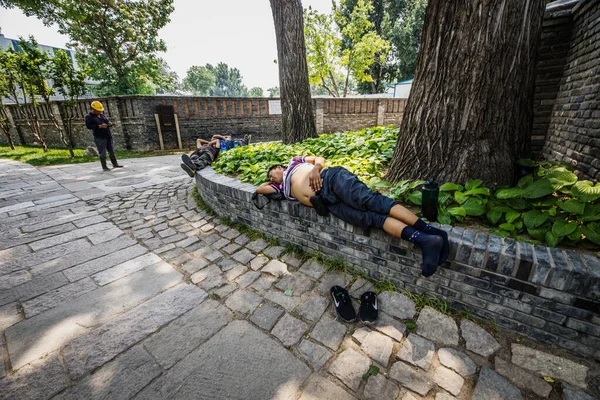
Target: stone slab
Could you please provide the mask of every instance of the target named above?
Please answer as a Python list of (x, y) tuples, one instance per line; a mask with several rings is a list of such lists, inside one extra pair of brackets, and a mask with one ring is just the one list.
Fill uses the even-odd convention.
[(485, 366), (481, 368), (478, 381), (475, 388), (471, 400), (522, 400), (523, 398), (519, 390), (507, 380), (487, 367)]
[(459, 341), (458, 330), (456, 323), (452, 318), (437, 311), (430, 307), (423, 307), (417, 321), (416, 333), (439, 344), (451, 346), (457, 346)]
[(318, 295), (313, 295), (307, 299), (304, 303), (297, 307), (296, 310), (302, 317), (313, 322), (318, 320), (325, 311), (329, 304), (330, 303), (328, 299)]
[(384, 367), (387, 367), (393, 348), (393, 343), (392, 339), (376, 331), (372, 331), (366, 336), (361, 345), (361, 350), (371, 358), (371, 359)]
[(321, 277), (327, 270), (322, 264), (315, 260), (311, 260), (306, 261), (300, 268), (299, 271), (315, 279), (320, 279)]
[(47, 353), (65, 345), (74, 338), (83, 334), (91, 329), (104, 323), (116, 315), (130, 309), (180, 282), (182, 275), (172, 268), (163, 264), (157, 264), (116, 282), (97, 289), (75, 302), (66, 302), (32, 318), (23, 321), (7, 329), (5, 334), (13, 368), (17, 369)]
[(517, 365), (536, 374), (541, 377), (548, 376), (565, 381), (573, 385), (583, 389), (587, 388), (586, 379), (588, 371), (588, 367), (574, 362), (564, 358), (556, 356), (518, 344), (512, 344), (512, 363)]
[(23, 317), (18, 309), (18, 302), (13, 302), (0, 307), (0, 332), (5, 330), (11, 326), (17, 323), (23, 319)]
[(85, 378), (81, 381), (77, 382), (75, 386), (56, 398), (63, 400), (71, 399), (73, 400), (84, 399), (130, 399), (163, 371), (142, 346), (135, 346), (118, 357), (114, 360), (104, 365), (94, 374)]
[(305, 339), (303, 339), (298, 346), (297, 350), (302, 358), (303, 358), (316, 370), (320, 369), (333, 355), (334, 353), (323, 346)]
[(362, 380), (362, 376), (369, 370), (371, 363), (368, 357), (352, 349), (347, 349), (338, 355), (335, 361), (329, 366), (329, 372), (338, 378), (351, 389), (356, 392), (358, 389)]
[(332, 286), (337, 285), (342, 287), (346, 287), (350, 283), (352, 279), (352, 275), (335, 272), (330, 272), (323, 275), (320, 282), (317, 286), (316, 291), (317, 291), (329, 297), (330, 297), (330, 290)]
[(310, 373), (310, 369), (277, 342), (246, 321), (235, 320), (173, 367), (164, 375), (155, 380), (138, 395), (137, 399), (201, 399), (205, 400), (226, 399), (247, 399), (250, 392), (253, 398), (275, 400), (292, 399)]
[(541, 378), (536, 376), (517, 366), (497, 356), (494, 362), (495, 372), (496, 372), (505, 377), (518, 387), (526, 390), (530, 390), (542, 397), (547, 398), (552, 390), (552, 386)]
[(337, 351), (345, 336), (347, 329), (345, 325), (326, 316), (324, 316), (317, 324), (310, 333), (310, 337), (328, 347), (333, 351)]
[(462, 336), (465, 341), (467, 349), (475, 353), (484, 357), (488, 357), (493, 354), (501, 348), (501, 345), (497, 342), (493, 336), (478, 325), (471, 321), (464, 319), (460, 322)]
[(402, 362), (394, 363), (389, 372), (389, 377), (400, 383), (403, 386), (417, 393), (422, 396), (426, 396), (434, 386), (433, 382), (420, 370), (416, 370), (412, 367)]
[(25, 301), (45, 293), (49, 292), (66, 284), (69, 282), (65, 276), (59, 272), (51, 275), (38, 277), (14, 288), (0, 292), (0, 306), (18, 300)]
[(276, 337), (282, 342), (284, 346), (289, 347), (294, 345), (303, 337), (309, 326), (304, 322), (291, 316), (290, 314), (286, 313), (277, 323), (271, 332)]
[(255, 254), (251, 253), (249, 250), (245, 248), (232, 255), (232, 258), (237, 261), (244, 265), (245, 265), (255, 258)]
[(202, 301), (207, 297), (207, 293), (195, 286), (182, 284), (173, 288), (108, 322), (100, 329), (92, 331), (86, 335), (75, 339), (63, 349), (63, 355), (66, 363), (69, 367), (70, 374), (73, 379), (77, 379), (107, 362), (126, 349), (137, 343), (174, 319), (182, 315)]
[(97, 285), (89, 278), (85, 278), (76, 282), (65, 285), (42, 295), (22, 303), (22, 305), (26, 318), (30, 318), (56, 306), (66, 301), (71, 301), (96, 289)]
[(255, 271), (256, 271), (263, 267), (269, 260), (270, 259), (265, 256), (257, 256), (257, 257), (253, 259), (250, 263), (250, 268)]
[(144, 341), (144, 346), (160, 364), (163, 368), (167, 369), (183, 358), (194, 349), (207, 340), (232, 320), (233, 316), (229, 310), (216, 301), (212, 300), (206, 300), (186, 313), (158, 332)]
[(122, 263), (93, 275), (92, 278), (98, 285), (103, 286), (133, 273), (145, 268), (145, 267), (159, 263), (164, 263), (160, 257), (152, 253), (148, 253)]
[[(35, 251), (69, 242), (75, 239), (93, 235), (99, 233), (106, 233), (115, 229), (112, 223), (105, 222), (81, 228), (57, 235), (44, 239), (30, 243), (30, 247)], [(95, 243), (92, 241), (93, 245), (101, 242)], [(112, 239), (112, 237), (104, 241)]]
[(319, 374), (314, 374), (310, 376), (299, 400), (355, 400), (356, 398), (334, 383), (325, 375)]
[(404, 337), (404, 333), (406, 332), (406, 325), (396, 320), (385, 313), (379, 311), (377, 320), (372, 324), (373, 328), (379, 331), (392, 338), (398, 342), (401, 342)]
[(406, 337), (406, 339), (397, 353), (397, 358), (404, 361), (419, 367), (426, 371), (428, 371), (435, 354), (435, 345), (430, 341), (415, 334), (411, 334)]
[(563, 399), (566, 400), (594, 400), (594, 397), (567, 384), (563, 384)]
[(238, 264), (239, 265), (235, 266), (231, 269), (225, 273), (225, 279), (228, 281), (233, 281), (248, 270), (245, 266)]
[[(237, 278), (236, 283), (242, 288), (248, 287), (248, 286), (253, 284), (261, 275), (260, 272), (254, 271), (249, 271)], [(264, 289), (261, 291), (267, 290), (271, 286), (273, 281), (270, 281), (268, 285), (266, 286), (262, 286), (260, 287)]]
[(250, 314), (260, 305), (263, 300), (261, 296), (251, 291), (245, 290), (238, 290), (228, 297), (225, 303), (225, 305), (235, 312), (245, 314)]
[(31, 280), (31, 276), (29, 272), (21, 270), (23, 271), (16, 271), (12, 273), (6, 275), (0, 276), (0, 291), (6, 291), (20, 285), (25, 283)]
[(277, 288), (285, 292), (287, 289), (291, 289), (294, 295), (300, 296), (311, 289), (314, 285), (310, 278), (306, 275), (298, 272), (294, 272), (283, 277), (276, 285)]
[(280, 305), (288, 311), (291, 311), (300, 304), (302, 298), (295, 296), (287, 296), (283, 293), (275, 289), (271, 289), (264, 294), (265, 298), (275, 303)]
[(439, 366), (436, 370), (433, 377), (433, 381), (446, 390), (452, 394), (456, 396), (460, 393), (462, 388), (464, 384), (464, 379), (459, 375), (455, 372), (443, 366)]
[(211, 265), (193, 274), (190, 278), (192, 282), (192, 283), (196, 284), (205, 280), (205, 279), (221, 275), (221, 270), (215, 265)]
[(438, 350), (438, 357), (441, 364), (455, 371), (464, 377), (468, 377), (475, 374), (477, 366), (467, 355), (457, 350), (450, 348), (443, 348)]
[(47, 399), (58, 393), (66, 388), (68, 384), (67, 375), (58, 359), (58, 357), (55, 353), (47, 357), (36, 361), (20, 369), (14, 374), (0, 380), (0, 397), (7, 399), (21, 400), (42, 399)]
[(374, 376), (370, 376), (364, 389), (364, 396), (366, 400), (396, 399), (397, 399), (399, 392), (399, 387), (394, 383), (388, 379), (380, 373)]
[(276, 277), (280, 277), (284, 275), (288, 274), (288, 272), (287, 265), (278, 260), (272, 260), (268, 263), (267, 263), (265, 267), (263, 267), (262, 272), (271, 274), (272, 275)]
[(401, 319), (412, 319), (416, 312), (415, 303), (406, 296), (395, 292), (384, 292), (377, 296), (380, 310), (382, 310), (386, 313), (394, 317)]
[(265, 303), (260, 306), (254, 313), (249, 320), (261, 328), (269, 331), (272, 329), (279, 318), (284, 312), (284, 311), (274, 306), (269, 303)]

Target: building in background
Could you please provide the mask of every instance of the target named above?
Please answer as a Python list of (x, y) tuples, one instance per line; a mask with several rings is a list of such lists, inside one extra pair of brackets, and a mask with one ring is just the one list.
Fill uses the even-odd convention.
[(413, 79), (407, 80), (386, 85), (385, 93), (392, 93), (394, 98), (408, 98), (409, 96), (413, 81)]

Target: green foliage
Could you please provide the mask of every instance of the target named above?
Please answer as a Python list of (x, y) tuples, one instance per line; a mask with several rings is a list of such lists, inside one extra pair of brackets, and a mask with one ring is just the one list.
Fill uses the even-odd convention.
[(216, 78), (213, 72), (204, 66), (192, 66), (187, 70), (185, 78), (183, 80), (183, 88), (188, 91), (189, 91), (198, 96), (208, 96), (216, 81)]
[(243, 85), (241, 72), (237, 68), (229, 67), (225, 62), (221, 62), (214, 66), (210, 64), (206, 64), (207, 70), (213, 73), (215, 77), (215, 83), (213, 87), (210, 91), (210, 96), (244, 97), (247, 96), (247, 88)]
[(264, 97), (264, 93), (262, 88), (260, 87), (252, 87), (248, 92), (248, 96), (251, 97)]
[(241, 181), (253, 183), (257, 185), (267, 181), (267, 171), (270, 166), (277, 164), (288, 164), (291, 158), (298, 155), (317, 155), (325, 157), (328, 167), (337, 166), (343, 166), (354, 173), (364, 182), (372, 187), (381, 181), (381, 172), (387, 167), (392, 156), (398, 133), (398, 129), (377, 127), (354, 132), (321, 135), (317, 138), (308, 139), (296, 144), (285, 145), (281, 143), (258, 143), (221, 153), (217, 160), (213, 163), (213, 167), (217, 172), (229, 175), (236, 175)]

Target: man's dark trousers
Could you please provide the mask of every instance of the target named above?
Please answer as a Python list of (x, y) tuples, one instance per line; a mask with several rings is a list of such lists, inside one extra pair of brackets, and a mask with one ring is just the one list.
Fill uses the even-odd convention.
[(106, 154), (108, 150), (108, 152), (111, 159), (115, 158), (113, 140), (112, 136), (102, 137), (94, 136), (94, 141), (96, 145), (99, 155), (99, 159), (106, 159)]
[(323, 186), (318, 193), (325, 201), (330, 212), (339, 218), (353, 225), (363, 228), (367, 228), (371, 227), (382, 229), (385, 221), (389, 216), (390, 211), (393, 206), (397, 204), (396, 201), (371, 190), (352, 173), (342, 167), (334, 167), (323, 170), (321, 177), (323, 181)]

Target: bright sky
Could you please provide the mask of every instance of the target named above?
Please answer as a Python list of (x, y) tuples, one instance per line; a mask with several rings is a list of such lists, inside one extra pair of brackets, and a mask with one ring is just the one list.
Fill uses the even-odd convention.
[[(274, 62), (277, 58), (277, 52), (273, 21), (269, 0), (174, 0), (175, 9), (171, 16), (171, 21), (160, 33), (160, 37), (166, 42), (168, 49), (167, 53), (161, 55), (182, 80), (188, 68), (193, 65), (217, 64), (222, 61), (240, 70), (245, 85), (249, 88), (257, 86), (262, 87), (265, 92), (270, 87), (279, 86), (278, 67)], [(56, 47), (65, 47), (69, 37), (58, 34), (54, 27), (45, 27), (42, 22), (33, 17), (27, 17), (17, 9), (8, 10), (0, 8), (0, 32), (9, 38), (27, 37), (33, 34), (39, 43)], [(322, 13), (329, 13), (331, 9), (331, 0), (302, 0), (304, 8), (310, 6)]]

